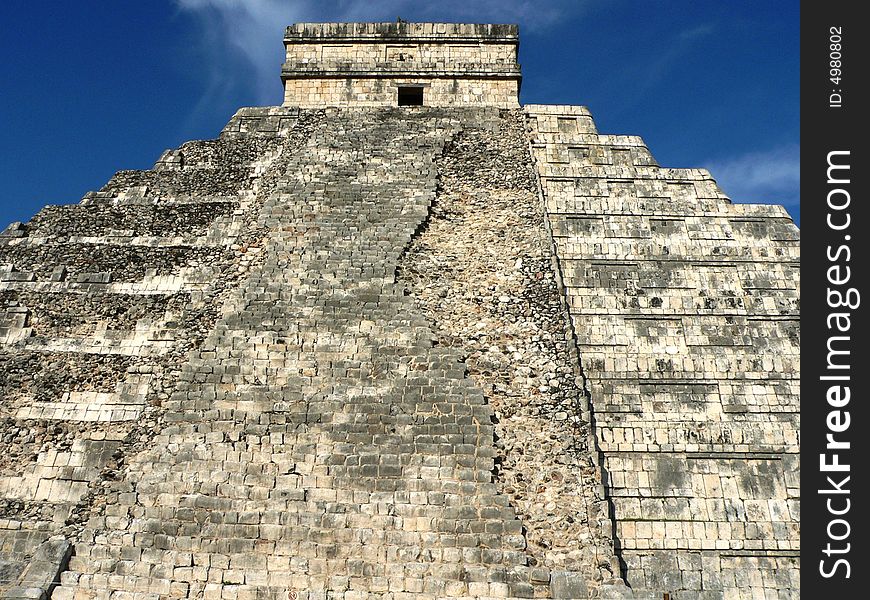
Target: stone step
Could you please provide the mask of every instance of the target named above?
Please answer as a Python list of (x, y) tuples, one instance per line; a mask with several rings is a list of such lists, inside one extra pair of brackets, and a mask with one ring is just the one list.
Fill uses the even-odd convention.
[(239, 202), (217, 201), (201, 201), (181, 203), (80, 204), (76, 205), (50, 206), (43, 209), (27, 224), (28, 236), (68, 237), (72, 231), (77, 236), (102, 236), (122, 233), (131, 236), (204, 236), (215, 219), (232, 217), (240, 206)]
[(231, 251), (221, 247), (197, 247), (193, 246), (153, 247), (106, 244), (89, 244), (73, 243), (55, 244), (38, 244), (0, 245), (0, 264), (11, 264), (19, 273), (30, 273), (34, 281), (50, 281), (57, 266), (65, 267), (64, 279), (78, 283), (92, 283), (133, 282), (140, 281), (148, 275), (178, 275), (184, 267), (205, 266), (230, 261)]

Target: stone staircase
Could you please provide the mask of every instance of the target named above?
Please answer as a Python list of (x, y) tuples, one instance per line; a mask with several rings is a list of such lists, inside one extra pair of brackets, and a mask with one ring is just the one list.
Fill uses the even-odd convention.
[(492, 481), (494, 455), (492, 410), (470, 378), (458, 350), (435, 346), (430, 326), (394, 279), (400, 254), (426, 217), (437, 185), (434, 160), (448, 137), (462, 125), (454, 112), (432, 110), (330, 109), (308, 143), (295, 153), (277, 159), (265, 177), (274, 183), (256, 218), (255, 228), (264, 232), (262, 244), (243, 249), (259, 258), (225, 300), (220, 316), (200, 346), (189, 353), (169, 398), (162, 403), (165, 425), (147, 450), (133, 458), (104, 513), (90, 518), (54, 598), (162, 598), (166, 597), (343, 599), (504, 598), (550, 597), (548, 570), (529, 567), (521, 521)]

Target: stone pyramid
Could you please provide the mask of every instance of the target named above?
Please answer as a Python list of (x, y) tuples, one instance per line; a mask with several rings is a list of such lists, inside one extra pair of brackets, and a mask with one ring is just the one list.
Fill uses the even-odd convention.
[(785, 599), (799, 597), (799, 232), (781, 206), (732, 204), (705, 170), (660, 168), (639, 137), (600, 134), (583, 106), (518, 105), (517, 26), (401, 22), (298, 24), (287, 27), (284, 106), (239, 109), (216, 140), (194, 141), (165, 152), (150, 171), (122, 171), (78, 204), (46, 207), (28, 222), (9, 225), (0, 238), (0, 592), (5, 598), (106, 599), (343, 600), (477, 598)]

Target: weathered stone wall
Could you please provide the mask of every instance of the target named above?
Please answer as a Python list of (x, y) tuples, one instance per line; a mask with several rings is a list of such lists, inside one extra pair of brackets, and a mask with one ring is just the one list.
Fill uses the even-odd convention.
[(286, 55), (282, 73), (285, 88), (284, 105), (302, 107), (345, 106), (396, 106), (399, 85), (424, 86), (424, 106), (493, 106), (512, 108), (518, 107), (520, 72), (517, 62), (518, 34), (515, 25), (485, 25), (437, 23), (302, 23), (289, 26), (284, 37)]
[(401, 76), (390, 78), (351, 78), (347, 79), (289, 80), (285, 83), (284, 105), (311, 108), (326, 106), (396, 106), (399, 86), (423, 86), (424, 106), (450, 107), (487, 106), (513, 108), (518, 106), (518, 87), (516, 81), (436, 78), (414, 78)]
[(288, 43), (286, 49), (285, 68), (297, 74), (344, 70), (369, 74), (383, 70), (405, 72), (412, 70), (445, 73), (449, 72), (465, 76), (499, 71), (514, 73), (517, 56), (515, 38), (507, 38), (498, 43), (477, 38), (456, 40), (447, 37), (417, 36), (408, 32), (392, 38), (380, 39), (374, 42), (351, 35), (346, 38), (337, 37), (330, 41), (346, 43)]
[(597, 439), (604, 456), (607, 485), (616, 520), (617, 540), (629, 583), (637, 590), (671, 593), (671, 598), (798, 598), (799, 496), (799, 232), (781, 206), (731, 205), (705, 170), (660, 168), (638, 137), (598, 135), (586, 108), (566, 106), (530, 106), (526, 109), (550, 227), (554, 236), (562, 279), (594, 408)]

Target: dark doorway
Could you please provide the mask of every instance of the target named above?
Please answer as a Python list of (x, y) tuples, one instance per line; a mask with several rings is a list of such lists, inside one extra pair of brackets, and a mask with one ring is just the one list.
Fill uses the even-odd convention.
[(398, 88), (398, 106), (423, 106), (423, 86), (407, 86)]

